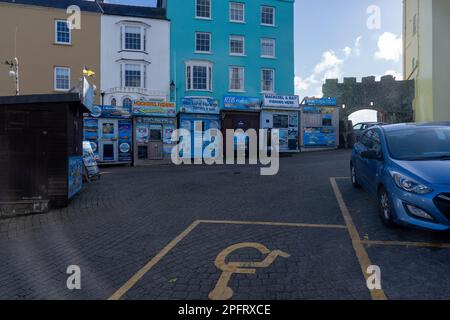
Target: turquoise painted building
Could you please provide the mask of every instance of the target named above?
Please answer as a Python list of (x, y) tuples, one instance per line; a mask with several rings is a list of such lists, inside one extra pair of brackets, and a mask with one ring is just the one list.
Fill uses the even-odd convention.
[(225, 96), (236, 96), (262, 99), (262, 94), (266, 93), (284, 95), (294, 95), (294, 0), (158, 0), (158, 6), (167, 7), (167, 16), (171, 22), (171, 77), (172, 85), (171, 100), (176, 101), (178, 107), (182, 106), (184, 98), (209, 98), (218, 102), (218, 107), (222, 108)]

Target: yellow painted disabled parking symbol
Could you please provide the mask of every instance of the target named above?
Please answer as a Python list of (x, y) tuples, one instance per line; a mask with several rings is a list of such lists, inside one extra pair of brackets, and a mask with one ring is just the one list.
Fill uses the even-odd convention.
[[(228, 285), (232, 275), (236, 273), (241, 274), (255, 274), (257, 268), (268, 268), (278, 257), (289, 258), (289, 254), (279, 250), (271, 250), (259, 243), (240, 243), (231, 246), (222, 251), (217, 257), (215, 261), (215, 265), (222, 273), (214, 289), (210, 292), (209, 297), (212, 300), (228, 300), (232, 298), (234, 292)], [(262, 254), (267, 256), (263, 261), (257, 262), (231, 262), (227, 263), (226, 259), (230, 254), (239, 249), (243, 249), (244, 248), (253, 248), (258, 250)]]

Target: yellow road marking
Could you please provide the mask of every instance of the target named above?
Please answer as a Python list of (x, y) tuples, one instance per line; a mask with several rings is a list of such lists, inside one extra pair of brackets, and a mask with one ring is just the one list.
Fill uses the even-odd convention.
[(420, 242), (395, 241), (390, 241), (366, 240), (362, 240), (361, 243), (365, 245), (374, 245), (389, 246), (393, 246), (420, 247), (433, 248), (450, 249), (450, 243), (446, 243)]
[[(289, 254), (279, 250), (272, 251), (265, 246), (259, 243), (238, 243), (223, 250), (217, 257), (215, 261), (215, 266), (222, 271), (222, 273), (214, 289), (210, 292), (209, 297), (212, 300), (228, 300), (232, 298), (234, 292), (228, 285), (232, 275), (235, 273), (244, 274), (256, 274), (256, 268), (267, 268), (275, 261), (277, 257), (290, 258)], [(233, 252), (243, 248), (253, 248), (257, 250), (262, 254), (267, 255), (267, 256), (263, 261), (257, 262), (226, 262), (226, 258)]]
[(302, 228), (324, 228), (343, 229), (348, 228), (344, 225), (322, 224), (315, 224), (293, 223), (274, 222), (240, 221), (234, 221), (222, 220), (224, 221), (216, 220), (201, 220), (198, 222), (209, 224), (226, 224), (247, 225), (251, 225), (274, 226), (291, 227)]
[(190, 225), (190, 226), (174, 239), (160, 252), (154, 257), (142, 268), (137, 272), (120, 288), (107, 300), (119, 300), (150, 270), (181, 241), (201, 223), (208, 224), (222, 224), (245, 225), (281, 226), (285, 227), (310, 228), (325, 228), (346, 229), (347, 227), (343, 225), (312, 224), (294, 223), (270, 222), (235, 221), (222, 220), (224, 221), (216, 220), (197, 220)]
[(119, 289), (108, 299), (110, 300), (118, 300), (128, 291), (152, 268), (166, 255), (182, 240), (194, 229), (199, 225), (200, 221), (196, 221), (190, 225), (190, 226), (174, 239), (160, 252), (153, 258), (141, 269), (135, 274)]
[[(353, 247), (357, 257), (365, 279), (367, 280), (369, 276), (367, 273), (368, 267), (372, 265), (372, 264), (366, 250), (361, 242), (359, 234), (354, 224), (352, 219), (348, 208), (346, 205), (341, 192), (338, 186), (335, 178), (330, 178), (331, 184), (341, 211), (343, 215), (345, 222), (351, 238)], [(375, 289), (370, 291), (373, 300), (385, 300), (387, 299), (383, 290)]]

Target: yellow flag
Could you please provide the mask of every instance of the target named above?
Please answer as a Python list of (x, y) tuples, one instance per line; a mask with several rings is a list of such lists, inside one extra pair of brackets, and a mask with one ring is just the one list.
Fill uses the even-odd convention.
[(95, 72), (86, 68), (84, 68), (83, 71), (83, 75), (89, 77), (91, 77), (95, 75)]

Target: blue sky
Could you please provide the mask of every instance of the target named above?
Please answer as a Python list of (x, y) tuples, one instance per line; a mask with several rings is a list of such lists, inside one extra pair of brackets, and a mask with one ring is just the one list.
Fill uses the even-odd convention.
[[(386, 74), (393, 74), (400, 80), (402, 76), (402, 0), (296, 0), (295, 9), (295, 55), (296, 93), (302, 97), (307, 96), (321, 96), (321, 87), (324, 79), (329, 77), (342, 79), (344, 77), (358, 77), (373, 75), (379, 77)], [(111, 0), (107, 2), (151, 6), (155, 6), (156, 0)], [(374, 114), (365, 113), (359, 120), (373, 120)], [(370, 23), (368, 28), (368, 19)]]

